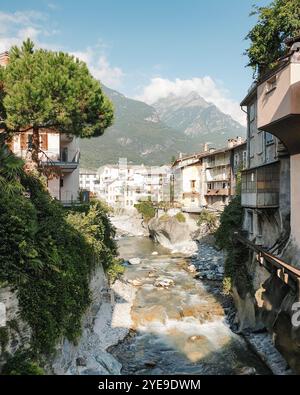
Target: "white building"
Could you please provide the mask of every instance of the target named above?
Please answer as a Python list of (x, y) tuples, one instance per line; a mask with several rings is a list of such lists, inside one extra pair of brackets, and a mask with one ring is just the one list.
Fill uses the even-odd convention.
[(79, 181), (80, 189), (88, 191), (95, 195), (99, 195), (100, 191), (100, 181), (99, 176), (97, 171), (87, 170), (80, 170), (80, 177)]
[[(40, 148), (39, 157), (42, 166), (49, 169), (51, 167), (51, 174), (47, 182), (49, 191), (52, 196), (66, 205), (79, 201), (79, 164), (80, 154), (78, 138), (51, 130), (44, 130), (40, 132)], [(9, 145), (11, 150), (18, 156), (26, 160), (31, 157), (32, 135), (32, 130), (21, 132), (13, 137)]]
[(127, 165), (127, 160), (120, 160), (119, 165), (106, 165), (99, 168), (98, 172), (99, 182), (100, 182), (98, 195), (110, 205), (116, 207), (127, 209), (133, 208), (136, 203), (142, 200), (147, 200), (149, 199), (154, 202), (160, 202), (165, 200), (169, 200), (169, 195), (166, 191), (165, 185), (169, 185), (170, 169), (169, 165), (160, 167), (156, 166), (152, 167), (148, 167), (143, 165)]

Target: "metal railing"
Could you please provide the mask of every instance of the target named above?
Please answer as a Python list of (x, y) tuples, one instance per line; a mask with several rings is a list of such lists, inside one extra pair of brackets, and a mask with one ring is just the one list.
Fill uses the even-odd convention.
[(237, 231), (235, 234), (236, 240), (245, 245), (251, 250), (256, 252), (256, 259), (258, 263), (270, 272), (276, 272), (277, 275), (282, 281), (296, 292), (297, 292), (298, 301), (300, 301), (300, 270), (289, 264), (281, 259), (270, 253), (266, 251), (261, 247), (251, 242), (240, 234)]

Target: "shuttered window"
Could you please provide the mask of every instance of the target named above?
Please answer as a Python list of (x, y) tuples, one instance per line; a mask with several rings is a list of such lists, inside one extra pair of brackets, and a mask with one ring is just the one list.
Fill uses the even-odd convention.
[(48, 135), (46, 132), (45, 134), (41, 134), (40, 139), (41, 149), (45, 151), (49, 150), (48, 149)]
[(28, 147), (28, 137), (26, 133), (21, 133), (20, 136), (20, 142), (21, 150), (26, 150)]

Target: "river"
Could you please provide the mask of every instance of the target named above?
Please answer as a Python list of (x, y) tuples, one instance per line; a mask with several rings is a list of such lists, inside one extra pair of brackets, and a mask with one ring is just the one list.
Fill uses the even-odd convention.
[[(187, 269), (189, 262), (188, 258), (178, 255), (173, 255), (166, 249), (152, 242), (149, 238), (141, 237), (124, 237), (118, 241), (120, 256), (126, 260), (138, 257), (142, 260), (139, 265), (127, 265), (123, 281), (134, 282), (138, 288), (135, 300), (131, 310), (132, 328), (130, 335), (116, 346), (110, 348), (109, 352), (123, 365), (122, 374), (218, 374), (242, 374), (246, 372), (253, 372), (257, 374), (270, 374), (269, 370), (256, 355), (248, 347), (243, 338), (233, 333), (226, 323), (220, 294), (215, 292), (215, 288), (204, 282), (195, 278)], [(161, 281), (171, 284), (167, 287), (158, 286)]]

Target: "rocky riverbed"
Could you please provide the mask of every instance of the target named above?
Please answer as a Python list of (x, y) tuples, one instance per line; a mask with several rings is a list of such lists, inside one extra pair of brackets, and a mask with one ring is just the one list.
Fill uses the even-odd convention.
[[(122, 366), (121, 373), (126, 374), (270, 374), (270, 370), (265, 365), (248, 346), (244, 339), (231, 331), (226, 319), (226, 300), (220, 293), (221, 254), (208, 245), (203, 247), (191, 259), (181, 254), (171, 254), (170, 251), (144, 237), (126, 237), (119, 240), (120, 255), (128, 262), (123, 280), (135, 288), (136, 292), (131, 311), (131, 329), (128, 336), (117, 345), (107, 349)], [(217, 266), (212, 270), (202, 258), (204, 253)], [(200, 280), (199, 276), (208, 278)]]

